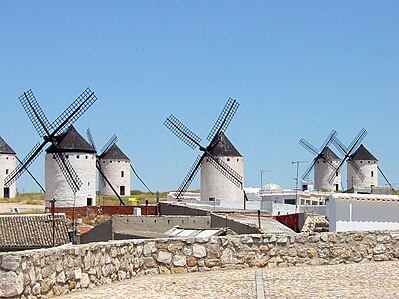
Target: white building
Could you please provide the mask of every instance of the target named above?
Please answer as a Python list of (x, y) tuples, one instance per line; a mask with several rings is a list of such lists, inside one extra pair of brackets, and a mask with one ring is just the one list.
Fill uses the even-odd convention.
[[(355, 153), (351, 155), (350, 159), (347, 164), (347, 185), (348, 189), (358, 189), (365, 188), (370, 189), (375, 186), (378, 186), (378, 160), (361, 144)], [(359, 176), (359, 172), (355, 169), (352, 163), (356, 163), (356, 164), (364, 176), (364, 180)]]
[[(206, 157), (205, 160), (201, 166), (201, 201), (211, 201), (215, 200), (228, 201), (241, 201), (242, 203), (244, 197), (242, 188), (237, 186), (234, 184), (208, 161), (209, 157)], [(224, 134), (222, 134), (218, 143), (211, 149), (210, 153), (220, 159), (228, 165), (243, 178), (244, 176), (244, 160), (242, 156)]]
[[(341, 190), (341, 172), (340, 170), (336, 172), (335, 170), (338, 166), (340, 162), (339, 157), (327, 146), (322, 152), (320, 156), (316, 161), (314, 168), (314, 189), (321, 191), (337, 191)], [(333, 175), (333, 180), (331, 183), (329, 180)]]
[(7, 176), (16, 168), (16, 154), (10, 146), (0, 137), (0, 198), (15, 198), (16, 194), (16, 181), (8, 187), (4, 186), (4, 181)]
[(339, 194), (333, 194), (329, 197), (329, 201), (327, 205), (327, 215), (330, 225), (329, 230), (333, 232), (348, 231), (392, 230), (399, 230), (399, 196), (395, 195), (382, 195), (354, 194), (341, 193)]
[[(49, 200), (56, 199), (56, 207), (69, 207), (94, 206), (96, 203), (96, 152), (94, 148), (77, 132), (73, 126), (70, 126), (66, 132), (56, 137), (58, 142), (58, 149), (52, 145), (46, 149), (45, 162), (45, 175), (46, 197), (46, 207), (50, 206)], [(78, 191), (74, 194), (64, 175), (55, 159), (54, 153), (58, 151), (63, 152), (83, 184)]]
[[(112, 147), (111, 147), (99, 157), (99, 161), (103, 172), (106, 177), (110, 182), (117, 193), (121, 196), (129, 196), (131, 188), (130, 175), (130, 160), (115, 143)], [(99, 190), (101, 195), (111, 196), (115, 195), (115, 194), (108, 183), (103, 184), (103, 180), (101, 178), (101, 173), (100, 176)]]

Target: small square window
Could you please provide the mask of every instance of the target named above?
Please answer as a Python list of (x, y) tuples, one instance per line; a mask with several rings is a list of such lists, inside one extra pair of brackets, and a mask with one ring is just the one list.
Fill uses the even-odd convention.
[(69, 159), (69, 155), (65, 155), (65, 158), (68, 159)]
[(227, 161), (230, 161), (230, 158), (227, 158)]
[(88, 156), (86, 154), (85, 159), (88, 159)]
[(105, 163), (105, 161), (102, 162)]
[(7, 176), (8, 172), (9, 174), (9, 169), (7, 169), (5, 171)]
[(6, 160), (8, 160), (8, 157), (6, 157)]
[(120, 161), (117, 162), (120, 163)]
[(76, 158), (79, 159), (81, 157), (78, 155), (76, 155)]
[(124, 171), (121, 171), (121, 177), (124, 177)]
[(112, 163), (112, 160), (109, 162)]

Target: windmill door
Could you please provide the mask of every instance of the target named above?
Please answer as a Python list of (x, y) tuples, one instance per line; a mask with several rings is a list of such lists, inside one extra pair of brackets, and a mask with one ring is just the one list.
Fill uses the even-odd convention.
[(10, 196), (10, 191), (9, 187), (4, 187), (4, 198), (9, 198)]
[(120, 195), (124, 196), (125, 194), (125, 186), (120, 186)]

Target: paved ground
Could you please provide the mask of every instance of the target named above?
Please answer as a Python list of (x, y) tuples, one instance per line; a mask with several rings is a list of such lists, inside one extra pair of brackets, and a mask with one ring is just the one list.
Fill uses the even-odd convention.
[(76, 292), (57, 298), (64, 299), (75, 299), (102, 298), (106, 299), (123, 298), (196, 298), (200, 299), (211, 298), (327, 298), (399, 298), (399, 261), (386, 262), (325, 266), (315, 266), (263, 269), (255, 269), (216, 271), (178, 275), (164, 275), (140, 277), (99, 287), (94, 289)]

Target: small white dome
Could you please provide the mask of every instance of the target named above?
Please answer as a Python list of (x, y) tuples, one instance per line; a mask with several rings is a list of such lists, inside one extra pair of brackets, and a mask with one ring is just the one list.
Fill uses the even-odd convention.
[(265, 184), (262, 188), (262, 191), (277, 192), (282, 192), (283, 190), (280, 186), (274, 183), (269, 183)]

